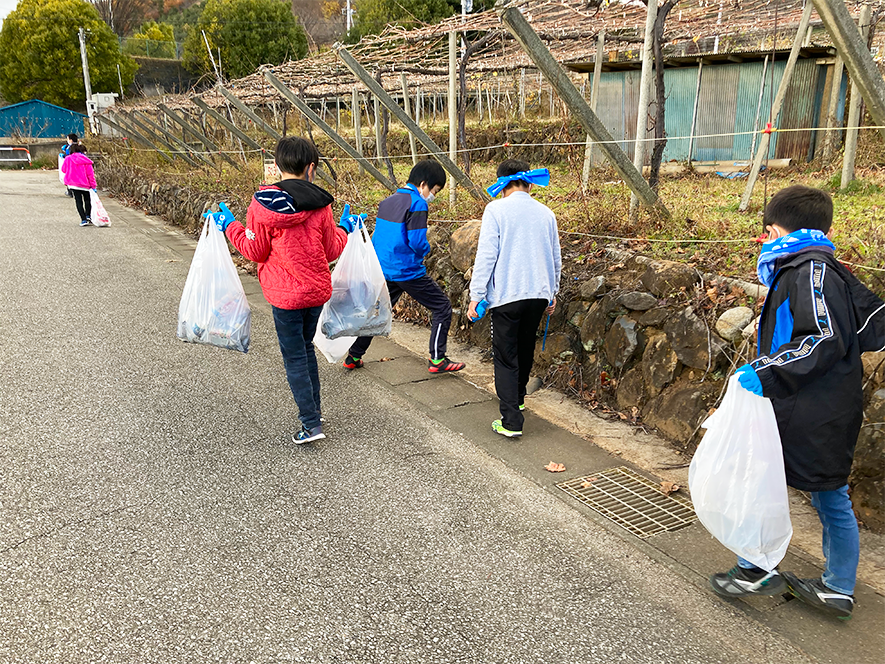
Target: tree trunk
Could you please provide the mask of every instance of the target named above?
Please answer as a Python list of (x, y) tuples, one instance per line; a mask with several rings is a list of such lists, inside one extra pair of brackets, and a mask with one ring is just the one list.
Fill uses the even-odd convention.
[(654, 27), (653, 49), (655, 73), (656, 110), (654, 127), (655, 139), (651, 156), (649, 177), (648, 182), (653, 191), (657, 192), (660, 179), (660, 171), (664, 150), (667, 142), (665, 127), (665, 93), (663, 56), (662, 49), (665, 21), (670, 10), (677, 4), (678, 0), (668, 0), (659, 7)]
[(470, 44), (465, 51), (459, 65), (459, 88), (458, 111), (458, 142), (463, 152), (463, 169), (466, 175), (470, 176), (471, 162), (470, 153), (467, 148), (466, 131), (467, 92), (466, 79), (466, 70), (469, 58), (480, 49), (487, 44), (489, 40), (498, 34), (495, 32), (488, 32), (483, 38)]

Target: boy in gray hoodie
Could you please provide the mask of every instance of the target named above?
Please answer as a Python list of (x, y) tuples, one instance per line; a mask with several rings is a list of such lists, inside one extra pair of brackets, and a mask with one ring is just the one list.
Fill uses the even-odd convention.
[(524, 401), (534, 357), (534, 350), (541, 319), (554, 311), (561, 273), (561, 255), (556, 217), (550, 209), (530, 196), (532, 183), (544, 186), (550, 181), (546, 168), (530, 171), (528, 163), (511, 159), (501, 163), (497, 170), (498, 181), (488, 191), (494, 196), (503, 192), (503, 199), (491, 201), (485, 208), (470, 286), (471, 302), (467, 317), (478, 320), (477, 306), (484, 300), (488, 303), (491, 319), (495, 383), (502, 418), (491, 423), (495, 432), (508, 437), (522, 436)]

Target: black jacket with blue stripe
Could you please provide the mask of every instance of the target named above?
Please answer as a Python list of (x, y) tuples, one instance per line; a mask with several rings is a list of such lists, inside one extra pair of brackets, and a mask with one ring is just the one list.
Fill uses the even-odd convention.
[(762, 311), (758, 335), (758, 358), (751, 363), (761, 382), (764, 396), (772, 400), (782, 442), (787, 482), (790, 486), (807, 491), (829, 491), (845, 486), (850, 472), (856, 443), (863, 417), (863, 374), (861, 352), (885, 350), (885, 303), (865, 287), (828, 250), (808, 249), (785, 257), (778, 262), (770, 290)]

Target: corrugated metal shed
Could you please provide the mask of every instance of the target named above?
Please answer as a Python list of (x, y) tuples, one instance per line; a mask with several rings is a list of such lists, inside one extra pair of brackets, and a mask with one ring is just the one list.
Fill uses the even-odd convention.
[[(692, 122), (698, 78), (698, 66), (666, 68), (664, 79), (666, 95), (665, 117), (668, 140), (663, 160), (687, 161), (690, 141), (693, 145), (691, 158), (696, 161), (743, 161), (752, 159), (754, 143), (752, 132), (761, 130), (768, 123), (773, 91), (777, 90), (785, 68), (785, 60), (766, 65), (761, 60), (735, 63), (705, 63), (702, 69), (696, 121), (692, 135)], [(774, 127), (785, 130), (826, 126), (825, 102), (828, 97), (832, 66), (827, 60), (808, 58), (798, 61), (779, 117), (773, 120)], [(600, 118), (631, 158), (634, 149), (638, 96), (639, 70), (603, 71), (597, 111)], [(811, 130), (777, 132), (772, 135), (770, 157), (775, 158), (790, 158), (801, 163), (810, 159), (823, 136)], [(844, 110), (844, 89), (840, 89), (840, 119)], [(648, 112), (654, 116), (653, 104)]]
[(63, 137), (70, 133), (83, 133), (86, 115), (39, 100), (30, 100), (0, 108), (0, 136), (27, 138), (42, 138)]

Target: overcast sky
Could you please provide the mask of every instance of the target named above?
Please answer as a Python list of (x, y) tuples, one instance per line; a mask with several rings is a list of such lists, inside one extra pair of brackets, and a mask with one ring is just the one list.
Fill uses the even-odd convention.
[(4, 18), (14, 9), (18, 2), (18, 0), (0, 0), (0, 21)]

